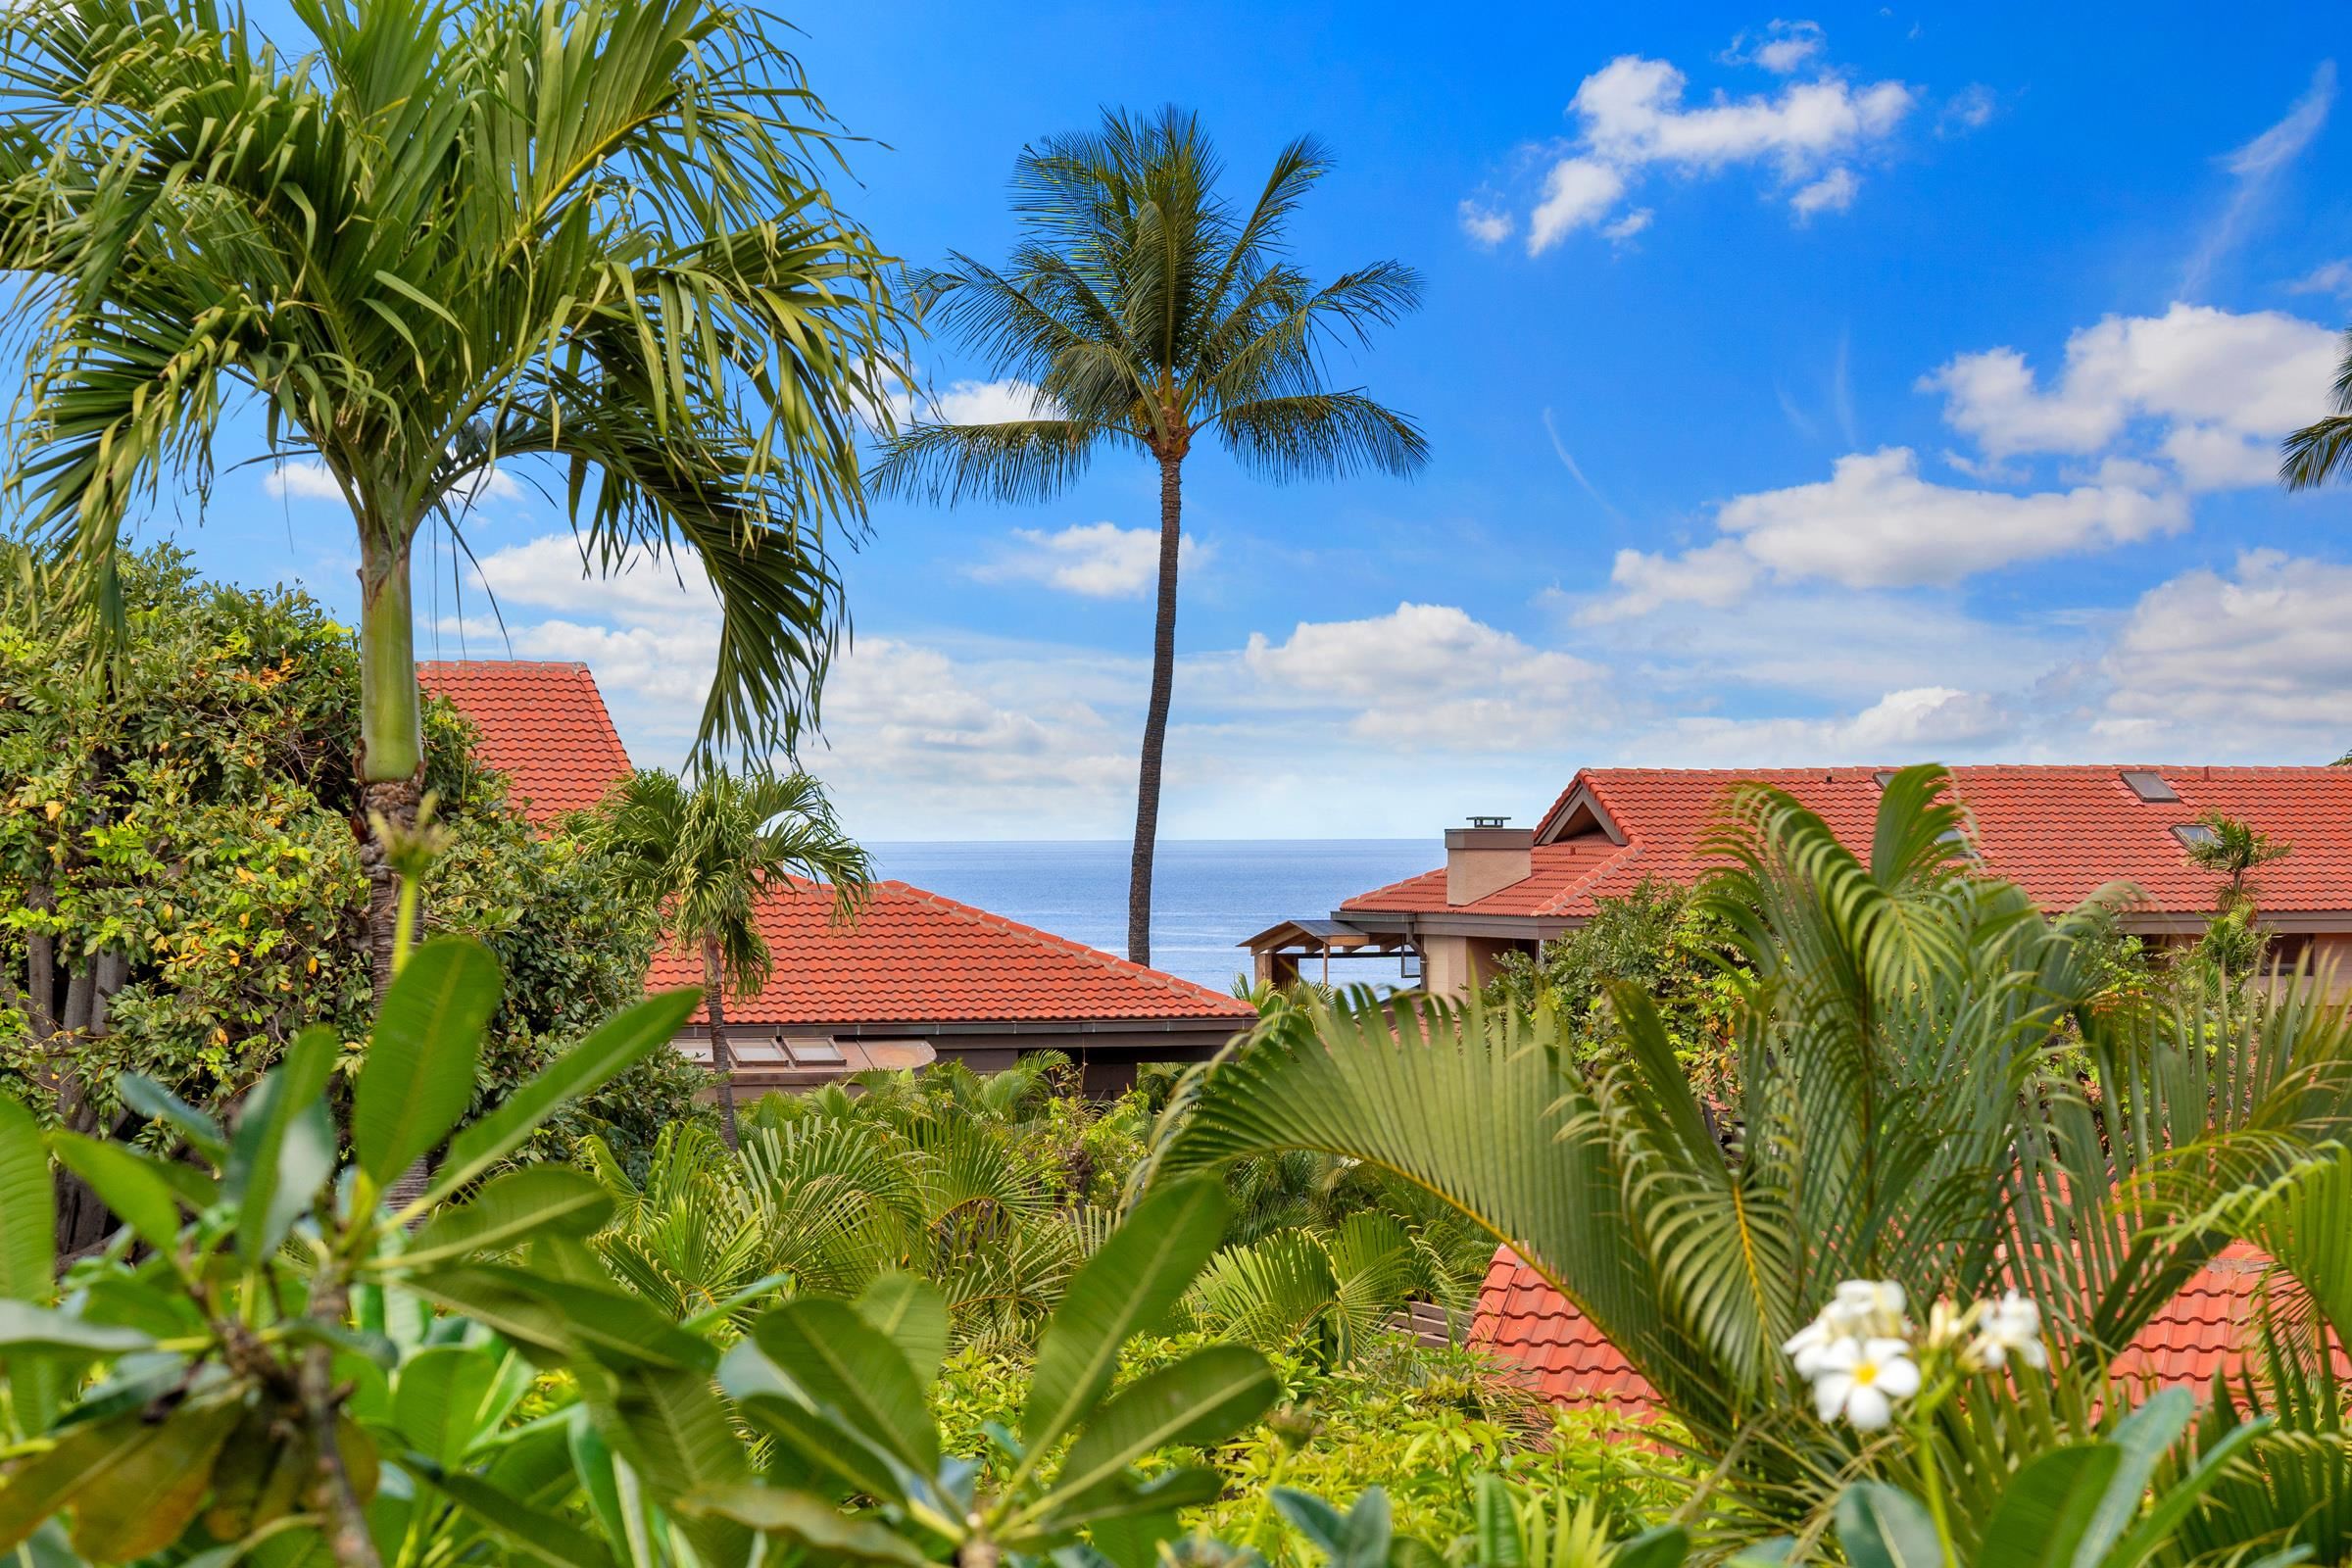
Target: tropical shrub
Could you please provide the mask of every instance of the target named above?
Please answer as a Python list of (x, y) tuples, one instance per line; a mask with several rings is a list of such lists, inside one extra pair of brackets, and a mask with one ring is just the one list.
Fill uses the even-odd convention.
[[(646, 999), (594, 1032), (482, 1119), (462, 1123), (501, 975), (479, 943), (441, 938), (401, 959), (353, 1088), (350, 1149), (339, 1149), (323, 1096), (341, 1047), (326, 1026), (305, 1028), (225, 1128), (144, 1078), (126, 1080), (125, 1094), (174, 1133), (184, 1159), (39, 1125), (19, 1102), (0, 1099), (0, 1370), (7, 1372), (0, 1546), (41, 1563), (253, 1558), (277, 1568), (329, 1559), (352, 1568), (527, 1558), (548, 1564), (747, 1568), (765, 1549), (826, 1562), (987, 1562), (1072, 1545), (1083, 1532), (1113, 1562), (1145, 1565), (1178, 1530), (1174, 1510), (1213, 1498), (1220, 1479), (1197, 1463), (1134, 1468), (1165, 1447), (1210, 1447), (1253, 1420), (1277, 1392), (1263, 1357), (1234, 1345), (1198, 1346), (1114, 1388), (1125, 1344), (1179, 1299), (1224, 1231), (1226, 1200), (1213, 1182), (1166, 1185), (1076, 1275), (1043, 1332), (1014, 1431), (998, 1429), (999, 1484), (976, 1494), (976, 1466), (945, 1454), (923, 1395), (950, 1344), (949, 1302), (905, 1272), (876, 1276), (852, 1303), (808, 1296), (760, 1315), (721, 1353), (722, 1310), (678, 1316), (615, 1285), (587, 1244), (612, 1214), (612, 1196), (586, 1172), (551, 1163), (500, 1170), (562, 1102), (664, 1048), (699, 999), (688, 990)], [(103, 1252), (56, 1275), (50, 1158), (89, 1180), (123, 1225)], [(416, 1200), (386, 1199), (389, 1183), (445, 1142), (448, 1153)]]
[[(122, 1075), (137, 1072), (213, 1114), (234, 1103), (307, 1024), (326, 1023), (348, 1049), (366, 1038), (370, 1006), (365, 878), (350, 821), (360, 806), (347, 756), (357, 737), (358, 660), (349, 632), (296, 590), (252, 591), (207, 585), (170, 546), (124, 558), (124, 635), (96, 681), (89, 631), (31, 594), (0, 629), (0, 1054), (7, 1091), (73, 1130), (88, 1134), (139, 1126), (117, 1093)], [(428, 707), (427, 780), (456, 838), (431, 868), (422, 903), (431, 928), (478, 936), (510, 976), (473, 1087), (487, 1105), (617, 1007), (638, 998), (656, 931), (651, 911), (603, 897), (599, 858), (568, 834), (541, 834), (506, 807), (504, 778), (477, 762), (472, 728), (444, 703)], [(693, 1113), (686, 1064), (659, 1054), (601, 1094), (567, 1106), (533, 1152), (547, 1154), (594, 1125), (633, 1160), (661, 1123)], [(92, 1237), (69, 1214), (69, 1251)], [(340, 1102), (348, 1061), (330, 1090)]]
[[(1980, 1454), (1972, 1473), (1988, 1489), (2023, 1452), (2108, 1434), (2129, 1405), (2100, 1382), (2107, 1361), (2224, 1242), (2232, 1205), (2294, 1172), (2338, 1134), (2352, 1099), (2352, 1021), (2300, 987), (2271, 995), (2191, 994), (2146, 1009), (2101, 1008), (2080, 952), (2087, 915), (2046, 919), (2019, 890), (1954, 859), (1962, 825), (1937, 769), (1908, 769), (1888, 782), (1869, 853), (1857, 856), (1792, 798), (1758, 786), (1734, 791), (1713, 846), (1728, 866), (1703, 897), (1732, 932), (1741, 974), (1734, 1019), (1740, 1084), (1727, 1147), (1690, 1085), (1655, 1004), (1630, 985), (1613, 993), (1614, 1066), (1592, 1074), (1556, 1012), (1430, 1004), (1384, 1010), (1366, 998), (1271, 1021), (1204, 1075), (1155, 1156), (1154, 1181), (1301, 1146), (1357, 1158), (1421, 1184), (1522, 1255), (1594, 1321), (1658, 1391), (1719, 1477), (1730, 1528), (1752, 1535), (1820, 1518), (1849, 1476), (1884, 1463), (1884, 1450), (1809, 1411), (1782, 1347), (1843, 1280), (1895, 1281), (1914, 1301), (1972, 1300), (2018, 1288), (2045, 1312), (2059, 1392), (1993, 1421), (1944, 1416), (1938, 1442)], [(2080, 1051), (2087, 1082), (2045, 1069), (2052, 1050)]]
[(1738, 960), (1728, 924), (1690, 888), (1647, 878), (1622, 897), (1600, 898), (1592, 920), (1544, 945), (1536, 957), (1507, 953), (1486, 990), (1487, 1004), (1531, 1009), (1541, 1004), (1555, 1007), (1585, 1060), (1603, 1062), (1615, 1038), (1608, 1010), (1616, 987), (1632, 985), (1647, 995), (1686, 1073), (1710, 1098), (1732, 1095), (1732, 1027), (1740, 993), (1739, 979), (1729, 970)]

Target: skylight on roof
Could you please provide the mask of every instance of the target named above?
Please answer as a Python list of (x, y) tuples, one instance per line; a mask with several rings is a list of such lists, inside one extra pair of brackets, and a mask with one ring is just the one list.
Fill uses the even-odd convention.
[(2174, 836), (2187, 848), (2217, 842), (2218, 836), (2212, 828), (2202, 823), (2182, 823), (2174, 825), (2171, 830)]
[(1875, 784), (1882, 790), (1886, 788), (1896, 775), (1896, 771), (1892, 769), (1879, 769), (1873, 775)]
[(2176, 802), (2180, 799), (2161, 774), (2150, 770), (2126, 770), (2121, 773), (2121, 780), (2143, 802), (2156, 803)]

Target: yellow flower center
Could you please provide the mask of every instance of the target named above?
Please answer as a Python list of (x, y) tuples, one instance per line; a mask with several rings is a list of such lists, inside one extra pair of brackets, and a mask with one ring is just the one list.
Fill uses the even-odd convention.
[(1875, 1382), (1878, 1370), (1874, 1364), (1866, 1361), (1857, 1365), (1852, 1374), (1854, 1382), (1859, 1386), (1869, 1386)]

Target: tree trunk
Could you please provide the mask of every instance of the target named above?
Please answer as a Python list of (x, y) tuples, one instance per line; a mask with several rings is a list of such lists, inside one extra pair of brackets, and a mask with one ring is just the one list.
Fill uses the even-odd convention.
[(723, 968), (715, 940), (706, 937), (701, 944), (705, 983), (705, 1004), (711, 1043), (711, 1068), (715, 1077), (724, 1143), (731, 1152), (738, 1147), (738, 1130), (732, 1071), (733, 1061), (725, 1037), (723, 1003)]
[(1171, 705), (1181, 531), (1181, 456), (1161, 457), (1160, 544), (1151, 689), (1140, 760), (1136, 825), (1131, 863), (1127, 944), (1129, 959), (1142, 965), (1151, 963), (1151, 921), (1154, 856), (1166, 725)]
[(361, 858), (369, 883), (368, 932), (373, 987), (379, 999), (390, 984), (399, 888), (384, 843), (372, 824), (377, 816), (396, 831), (414, 827), (421, 795), (422, 756), (419, 692), (416, 672), (409, 542), (368, 541), (364, 528), (361, 631), (361, 739), (356, 767), (360, 788)]

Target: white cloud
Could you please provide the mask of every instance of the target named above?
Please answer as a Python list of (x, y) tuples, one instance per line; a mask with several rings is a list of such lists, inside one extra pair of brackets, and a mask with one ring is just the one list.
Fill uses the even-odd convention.
[(1999, 108), (1997, 96), (1988, 86), (1978, 82), (1965, 88), (1944, 103), (1937, 116), (1937, 130), (1940, 135), (1954, 135), (1980, 128), (1990, 122)]
[(2184, 757), (2267, 754), (2290, 760), (2337, 753), (2344, 743), (2338, 716), (2352, 710), (2352, 637), (2345, 634), (2344, 606), (2352, 603), (2352, 566), (2265, 550), (2240, 555), (2230, 573), (2195, 569), (2151, 589), (2135, 605), (2098, 668), (2110, 686), (2094, 732), (2105, 750), (2153, 757), (2175, 748)]
[[(1528, 250), (1538, 255), (1583, 227), (1612, 233), (1627, 222), (1646, 221), (1646, 209), (1610, 219), (1636, 180), (1654, 168), (1689, 173), (1714, 173), (1738, 166), (1763, 166), (1784, 187), (1798, 187), (1790, 202), (1798, 219), (1847, 206), (1859, 185), (1849, 161), (1886, 142), (1915, 104), (1913, 89), (1896, 80), (1857, 84), (1825, 71), (1770, 93), (1687, 105), (1685, 74), (1666, 61), (1626, 54), (1585, 78), (1569, 106), (1578, 133), (1548, 167), (1529, 219)], [(1786, 74), (1810, 65), (1824, 43), (1819, 28), (1810, 23), (1776, 23), (1762, 41), (1735, 43), (1738, 56)]]
[(1283, 643), (1253, 632), (1243, 654), (1244, 668), (1271, 694), (1310, 706), (1347, 710), (1352, 733), (1408, 747), (1452, 746), (1481, 750), (1520, 750), (1564, 739), (1591, 725), (1610, 705), (1605, 670), (1580, 657), (1533, 647), (1515, 635), (1479, 621), (1458, 607), (1404, 603), (1389, 614), (1356, 620), (1298, 623)]
[(1640, 207), (1616, 221), (1604, 225), (1600, 231), (1602, 236), (1612, 241), (1621, 243), (1639, 234), (1651, 224), (1654, 216), (1653, 209)]
[(344, 501), (345, 497), (339, 485), (321, 460), (299, 460), (276, 464), (263, 478), (263, 489), (270, 497)]
[(2338, 259), (2322, 264), (2308, 273), (2286, 285), (2289, 292), (2300, 294), (2323, 293), (2344, 296), (2352, 295), (2352, 259)]
[(1762, 574), (1761, 564), (1740, 540), (1727, 538), (1674, 557), (1622, 548), (1613, 559), (1610, 594), (1593, 600), (1580, 612), (1580, 618), (1590, 624), (1647, 615), (1668, 603), (1688, 603), (1712, 608), (1725, 608), (1742, 599)]
[(1459, 204), (1459, 220), (1464, 232), (1475, 242), (1487, 248), (1493, 248), (1508, 238), (1515, 226), (1513, 218), (1506, 212), (1485, 206), (1473, 200), (1466, 199)]
[(1860, 187), (1860, 181), (1850, 171), (1841, 167), (1833, 170), (1823, 177), (1798, 189), (1790, 198), (1791, 208), (1801, 220), (1823, 212), (1843, 212), (1850, 207)]
[(2068, 337), (2061, 376), (2045, 387), (2021, 353), (2008, 347), (1958, 356), (1921, 380), (1920, 389), (1945, 394), (1944, 418), (1996, 459), (2026, 453), (2095, 454), (2125, 437), (2133, 420), (2147, 419), (2165, 427), (2158, 445), (2194, 488), (2265, 482), (2275, 475), (2275, 458), (2262, 469), (2239, 449), (2270, 444), (2323, 411), (2341, 352), (2336, 333), (2278, 311), (2241, 314), (2176, 302), (2162, 317), (2110, 317)]
[(1544, 195), (1531, 215), (1527, 245), (1530, 255), (1542, 253), (1578, 228), (1594, 223), (1612, 208), (1625, 189), (1625, 176), (1608, 164), (1586, 158), (1568, 158), (1555, 163), (1545, 176)]
[[(971, 575), (983, 581), (1033, 581), (1089, 598), (1139, 597), (1157, 582), (1159, 532), (1154, 527), (1122, 528), (1106, 520), (1054, 530), (1016, 529), (1011, 532), (1020, 545), (969, 569)], [(1210, 559), (1210, 550), (1188, 534), (1179, 541), (1179, 575), (1199, 567)]]
[(1778, 766), (1944, 760), (2009, 740), (2016, 732), (2017, 720), (1996, 696), (1943, 685), (1891, 690), (1858, 711), (1822, 717), (1773, 717), (1750, 719), (1685, 717), (1642, 739), (1645, 747), (1662, 760), (1744, 766)]
[(1816, 577), (1856, 588), (1956, 583), (1969, 575), (2022, 562), (2140, 540), (2187, 526), (2187, 509), (2177, 495), (2152, 495), (2127, 486), (2083, 485), (2067, 491), (2021, 494), (1936, 485), (1919, 477), (1914, 451), (1899, 447), (1838, 459), (1829, 481), (1736, 497), (1717, 511), (1716, 525), (1764, 566), (1786, 579)]
[(1051, 416), (1055, 411), (1033, 384), (1017, 378), (953, 380), (944, 387), (921, 381), (918, 370), (913, 384), (897, 371), (886, 376), (885, 406), (895, 425), (902, 429), (912, 423), (997, 423)]
[[(270, 497), (344, 502), (344, 493), (322, 461), (311, 459), (277, 463), (263, 477), (263, 491)], [(525, 487), (502, 467), (494, 466), (476, 472), (451, 495), (460, 506), (475, 506), (487, 501), (517, 502), (525, 498)]]
[(2323, 61), (2316, 69), (2308, 88), (2280, 121), (2219, 161), (2234, 181), (2233, 190), (2221, 215), (2205, 234), (2185, 267), (2180, 293), (2190, 298), (2202, 293), (2220, 260), (2237, 245), (2258, 215), (2278, 175), (2310, 145), (2326, 122), (2335, 94), (2336, 72), (2332, 61)]

